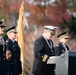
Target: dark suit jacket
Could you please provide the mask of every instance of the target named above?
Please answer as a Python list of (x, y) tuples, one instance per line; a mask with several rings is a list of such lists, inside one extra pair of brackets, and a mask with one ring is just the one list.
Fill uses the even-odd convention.
[(6, 73), (7, 71), (6, 72), (7, 68), (6, 69), (7, 65), (6, 67), (7, 64), (6, 61), (6, 57), (5, 53), (6, 55), (6, 50), (5, 39), (4, 40), (4, 45), (0, 43), (0, 73)]
[(18, 41), (14, 41), (14, 42), (10, 39), (8, 38), (6, 41), (6, 50), (10, 50), (12, 54), (11, 61), (10, 59), (11, 66), (10, 64), (11, 70), (11, 72), (16, 75), (17, 74), (21, 74), (22, 70), (22, 68), (20, 58), (20, 48), (17, 42)]
[[(54, 49), (52, 40), (50, 40), (52, 44), (52, 48), (49, 47), (43, 36), (41, 36), (35, 41), (34, 46), (34, 55), (35, 59), (34, 57), (33, 70), (33, 74), (36, 75), (53, 75), (54, 71), (54, 66), (56, 65), (47, 64), (46, 62), (48, 61), (46, 60), (44, 63), (42, 60), (45, 55), (49, 56), (48, 57), (47, 60), (50, 56), (53, 56), (54, 55)], [(52, 49), (53, 51), (53, 52), (51, 51)]]
[[(55, 47), (55, 55), (58, 56), (65, 52), (66, 51), (62, 43), (60, 43), (56, 46)], [(68, 51), (69, 49), (69, 47), (67, 45), (65, 46)]]

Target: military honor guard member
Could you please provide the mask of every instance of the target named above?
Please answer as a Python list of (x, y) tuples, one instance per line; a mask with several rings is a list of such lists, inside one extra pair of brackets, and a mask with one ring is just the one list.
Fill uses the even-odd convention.
[(6, 26), (2, 23), (4, 22), (0, 21), (0, 75), (6, 75), (6, 71), (7, 73), (6, 68), (6, 51), (5, 47), (6, 47), (5, 43), (5, 39), (2, 35), (4, 34), (4, 29)]
[[(7, 60), (8, 58), (11, 58), (9, 59), (10, 60), (10, 71), (11, 71), (11, 74), (10, 75), (18, 75), (22, 73), (22, 65), (21, 65), (21, 61), (20, 61), (20, 48), (17, 41), (15, 40), (17, 38), (17, 31), (16, 31), (16, 27), (14, 26), (9, 28), (6, 32), (8, 36), (8, 39), (6, 41), (6, 51), (8, 55), (7, 55)], [(10, 53), (10, 52), (12, 52)], [(9, 56), (8, 56), (9, 55)]]
[(65, 44), (67, 43), (69, 38), (69, 34), (68, 31), (66, 31), (62, 33), (57, 36), (57, 37), (59, 40), (59, 42), (57, 46), (55, 46), (55, 55), (58, 56), (65, 52), (65, 51), (69, 50), (69, 47)]
[(33, 74), (36, 75), (54, 75), (54, 71), (55, 65), (53, 64), (47, 64), (47, 59), (48, 61), (49, 57), (54, 56), (54, 45), (52, 40), (51, 39), (54, 34), (55, 36), (55, 32), (57, 28), (56, 26), (44, 26), (44, 31), (42, 35), (35, 41), (34, 46), (34, 57), (33, 70)]

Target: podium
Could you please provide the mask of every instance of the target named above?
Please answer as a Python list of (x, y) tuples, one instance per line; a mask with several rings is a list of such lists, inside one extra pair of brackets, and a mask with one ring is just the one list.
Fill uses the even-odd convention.
[(47, 60), (47, 64), (56, 64), (55, 69), (55, 75), (76, 75), (76, 52), (68, 51), (66, 51), (66, 52), (62, 54), (59, 56), (54, 56), (50, 57), (48, 61)]

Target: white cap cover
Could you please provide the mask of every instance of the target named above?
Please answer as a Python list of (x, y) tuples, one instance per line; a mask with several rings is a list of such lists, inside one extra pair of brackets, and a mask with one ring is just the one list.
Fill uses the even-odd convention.
[(53, 26), (49, 26), (51, 25), (47, 26), (44, 26), (45, 30), (46, 29), (54, 30), (58, 28), (59, 27)]

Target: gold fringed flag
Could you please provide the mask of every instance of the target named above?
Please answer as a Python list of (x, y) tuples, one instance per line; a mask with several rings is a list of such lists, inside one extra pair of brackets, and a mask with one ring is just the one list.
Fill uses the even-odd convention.
[(24, 60), (23, 62), (23, 57), (24, 45), (24, 26), (22, 20), (23, 22), (23, 16), (24, 10), (23, 1), (20, 9), (19, 12), (19, 18), (17, 28), (18, 36), (17, 40), (19, 45), (21, 49), (21, 55), (22, 67), (23, 73), (22, 71), (23, 74), (21, 75), (24, 75), (24, 71), (23, 64)]

